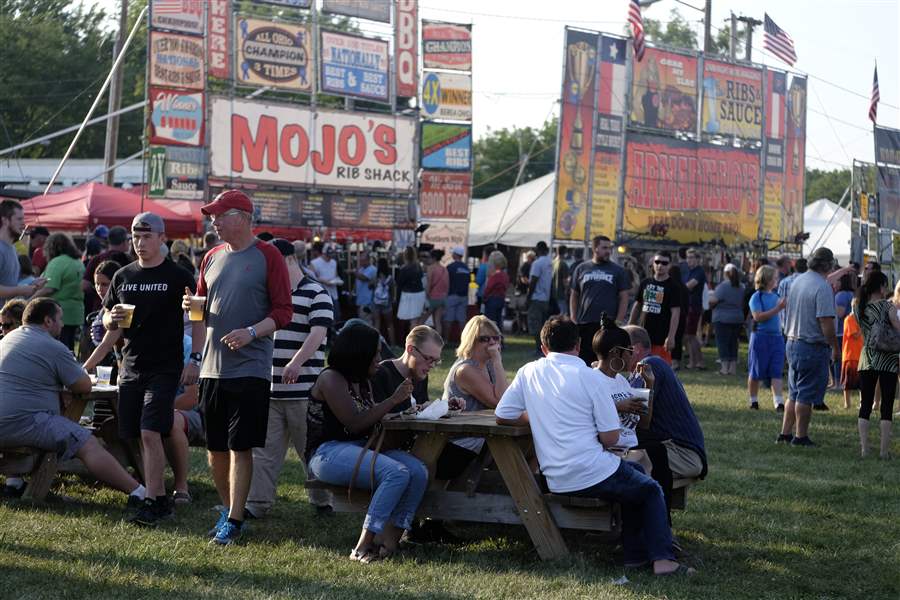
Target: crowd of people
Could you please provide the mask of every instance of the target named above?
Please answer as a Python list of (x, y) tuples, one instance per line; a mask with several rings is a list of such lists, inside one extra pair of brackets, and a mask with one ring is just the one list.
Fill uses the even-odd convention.
[[(220, 503), (218, 518), (208, 533), (213, 544), (230, 545), (241, 537), (246, 519), (263, 519), (275, 503), (278, 480), (289, 445), (295, 448), (310, 476), (325, 483), (369, 489), (373, 494), (351, 559), (365, 564), (397, 553), (402, 534), (418, 527), (415, 516), (430, 477), (425, 464), (408, 452), (372, 448), (378, 423), (391, 413), (417, 411), (431, 402), (428, 379), (455, 327), (460, 338), (439, 399), (458, 411), (494, 410), (498, 424), (530, 424), (538, 466), (550, 492), (621, 502), (626, 567), (649, 567), (658, 575), (694, 573), (677, 560), (670, 515), (673, 479), (705, 477), (708, 467), (702, 430), (676, 371), (706, 369), (703, 353), (708, 326), (713, 329), (721, 375), (736, 375), (742, 331), (749, 335), (748, 386), (750, 408), (759, 409), (759, 388), (771, 387), (775, 409), (784, 413), (778, 441), (808, 447), (811, 410), (822, 405), (828, 385), (860, 390), (859, 430), (862, 455), (868, 454), (869, 417), (876, 406), (880, 412), (881, 456), (888, 457), (900, 348), (900, 286), (891, 299), (887, 278), (871, 262), (858, 285), (856, 267), (837, 268), (831, 251), (821, 247), (806, 261), (782, 257), (775, 265), (725, 262), (714, 273), (698, 249), (683, 249), (678, 265), (664, 249), (647, 256), (648, 276), (641, 278), (642, 264), (631, 257), (613, 258), (613, 242), (602, 235), (592, 240), (592, 257), (576, 265), (564, 246), (551, 258), (547, 244), (540, 241), (511, 278), (508, 257), (489, 247), (474, 271), (464, 260), (465, 248), (453, 248), (446, 264), (441, 250), (406, 248), (398, 269), (383, 255), (360, 252), (353, 273), (342, 268), (332, 247), (253, 235), (253, 202), (241, 191), (227, 190), (202, 207), (214, 230), (197, 256), (184, 243), (167, 240), (164, 220), (153, 213), (136, 214), (130, 228), (95, 230), (93, 254), (84, 257), (68, 235), (35, 228), (31, 233), (32, 279), (23, 280), (16, 243), (24, 229), (22, 205), (10, 200), (0, 204), (0, 321), (0, 447), (29, 446), (56, 452), (61, 459), (77, 457), (101, 480), (128, 495), (129, 522), (150, 528), (174, 516), (174, 505), (192, 502), (187, 478), (189, 445), (204, 444)], [(82, 394), (91, 390), (90, 372), (101, 364), (117, 369), (119, 436), (141, 443), (144, 483), (136, 482), (84, 427), (60, 416), (59, 388)], [(503, 362), (505, 320), (510, 314), (534, 339), (535, 358), (509, 380)], [(483, 438), (462, 437), (450, 441), (436, 463), (436, 479), (456, 479), (482, 453)], [(3, 494), (20, 495), (26, 481), (10, 476)], [(343, 290), (352, 290), (354, 313), (343, 319)], [(80, 364), (71, 351), (82, 343), (93, 351)], [(167, 494), (164, 475), (167, 463), (174, 471), (174, 490)], [(328, 501), (310, 489), (311, 502), (326, 508)], [(787, 399), (781, 381), (787, 361)], [(406, 336), (395, 354), (396, 333)]]

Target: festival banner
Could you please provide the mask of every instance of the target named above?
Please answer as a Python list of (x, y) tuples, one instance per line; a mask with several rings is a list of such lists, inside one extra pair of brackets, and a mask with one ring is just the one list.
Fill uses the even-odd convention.
[(875, 126), (875, 162), (889, 164), (900, 165), (900, 130), (886, 128), (879, 126)]
[(323, 0), (322, 11), (326, 13), (337, 14), (351, 17), (362, 18), (386, 23), (390, 23), (391, 19), (391, 4), (390, 0)]
[(383, 40), (321, 30), (320, 49), (321, 92), (350, 96), (372, 101), (389, 102), (389, 70), (388, 43)]
[(747, 139), (761, 139), (763, 114), (762, 79), (762, 70), (708, 59), (703, 63), (703, 97), (702, 130), (709, 134), (732, 135)]
[(306, 9), (310, 8), (312, 0), (250, 0), (255, 4), (265, 4), (289, 7)]
[(204, 198), (207, 158), (205, 148), (191, 148), (150, 146), (150, 153), (148, 178), (149, 196), (153, 198), (200, 200)]
[(471, 25), (447, 23), (443, 22), (423, 20), (422, 25), (423, 60), (424, 68), (428, 68), (467, 71), (471, 70), (472, 60), (472, 40)]
[(787, 101), (787, 114), (785, 148), (785, 171), (783, 233), (786, 239), (791, 239), (797, 234), (803, 231), (803, 221), (805, 165), (807, 82), (806, 78), (793, 75), (790, 83)]
[(229, 25), (231, 18), (231, 0), (208, 0), (207, 17), (207, 67), (209, 76), (224, 79), (229, 79), (231, 75), (231, 65), (229, 59), (230, 38), (229, 33)]
[(163, 29), (203, 36), (205, 23), (204, 14), (204, 0), (150, 0), (150, 24), (153, 29)]
[(235, 36), (236, 44), (235, 56), (236, 66), (236, 79), (238, 83), (252, 85), (286, 89), (302, 92), (312, 92), (311, 43), (309, 28), (305, 26), (241, 17), (236, 20)]
[(168, 144), (192, 146), (204, 145), (204, 121), (205, 113), (204, 94), (200, 92), (190, 92), (149, 86), (148, 93), (150, 108), (150, 144)]
[(584, 240), (586, 233), (587, 204), (594, 114), (595, 87), (597, 71), (597, 50), (599, 35), (581, 31), (566, 29), (565, 62), (562, 90), (562, 104), (558, 139), (556, 185), (554, 205), (553, 238), (557, 240)]
[(786, 75), (784, 72), (776, 71), (766, 68), (767, 80), (767, 87), (768, 101), (766, 104), (766, 121), (767, 137), (771, 139), (776, 139), (780, 140), (784, 138), (785, 129), (786, 87)]
[(205, 86), (205, 55), (203, 39), (189, 36), (157, 31), (150, 31), (150, 85), (164, 86), (199, 90), (203, 90)]
[(624, 228), (629, 231), (646, 232), (655, 224), (668, 226), (668, 238), (684, 244), (722, 239), (726, 244), (756, 239), (759, 227), (759, 192), (760, 156), (758, 151), (703, 144), (650, 135), (629, 135), (626, 152), (628, 169), (626, 174)]
[(467, 219), (469, 215), (469, 208), (472, 190), (472, 179), (470, 173), (435, 172), (425, 170), (421, 176), (421, 184), (419, 196), (419, 217), (425, 219), (429, 218), (446, 219)]
[(632, 93), (631, 122), (640, 126), (657, 129), (695, 132), (698, 102), (697, 73), (697, 57), (651, 48), (646, 48), (643, 61), (634, 62)]
[(783, 225), (783, 195), (784, 177), (781, 172), (774, 172), (766, 169), (764, 185), (764, 200), (762, 239), (779, 240), (784, 240)]
[(406, 98), (415, 97), (418, 91), (418, 0), (397, 0), (396, 6), (395, 39), (395, 92), (397, 96)]
[(594, 155), (593, 169), (593, 183), (591, 197), (591, 222), (589, 240), (599, 235), (603, 235), (611, 239), (616, 239), (616, 224), (619, 193), (619, 179), (621, 156), (619, 152), (611, 152), (598, 149)]
[(330, 196), (330, 213), (329, 226), (339, 228), (354, 228), (358, 227), (384, 229), (409, 226), (410, 222), (415, 220), (414, 215), (410, 215), (410, 200), (406, 198), (364, 197), (344, 194)]
[(420, 243), (432, 245), (436, 249), (444, 250), (444, 255), (441, 262), (445, 266), (452, 261), (452, 252), (455, 247), (461, 247), (466, 248), (468, 244), (468, 220), (443, 220), (439, 221), (428, 221), (430, 227), (420, 235)]
[(877, 179), (879, 214), (878, 224), (881, 228), (900, 231), (900, 169), (884, 166), (879, 166)]
[(472, 75), (460, 73), (424, 72), (423, 77), (422, 104), (423, 116), (428, 119), (471, 121), (472, 117)]
[(288, 184), (373, 190), (409, 193), (413, 192), (416, 124), (414, 118), (372, 113), (320, 110), (314, 113), (309, 107), (216, 97), (211, 100), (211, 167), (213, 176)]
[(472, 132), (471, 125), (461, 125), (423, 122), (421, 126), (422, 146), (421, 168), (428, 169), (458, 171), (470, 171), (473, 165), (472, 158)]

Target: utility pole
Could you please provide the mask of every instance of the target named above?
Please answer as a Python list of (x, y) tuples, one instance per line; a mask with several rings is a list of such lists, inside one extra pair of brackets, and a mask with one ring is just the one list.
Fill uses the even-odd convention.
[(729, 49), (729, 56), (732, 61), (736, 60), (737, 46), (737, 38), (738, 34), (737, 29), (737, 17), (732, 11), (730, 14), (730, 26)]
[(742, 16), (737, 19), (745, 24), (746, 37), (745, 60), (749, 62), (751, 61), (753, 31), (755, 27), (762, 24), (762, 21), (749, 17)]
[[(104, 175), (104, 185), (114, 186), (115, 176), (115, 170), (114, 166), (116, 161), (119, 124), (119, 116), (113, 116), (107, 122), (104, 157), (104, 163), (106, 171)], [(108, 108), (108, 112), (112, 114), (119, 110), (121, 102), (124, 68), (118, 68), (111, 82)], [(122, 51), (128, 26), (128, 0), (121, 0), (121, 6), (119, 26), (114, 47), (113, 64)]]
[(712, 0), (705, 0), (704, 17), (704, 52), (708, 53), (712, 52), (713, 44), (711, 30)]

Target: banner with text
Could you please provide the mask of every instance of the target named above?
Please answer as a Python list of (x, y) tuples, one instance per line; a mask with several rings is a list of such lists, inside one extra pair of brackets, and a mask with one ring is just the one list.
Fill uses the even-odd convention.
[(273, 5), (307, 9), (310, 8), (312, 0), (250, 0), (255, 4), (266, 4)]
[(643, 61), (634, 63), (632, 93), (631, 123), (649, 128), (692, 132), (696, 131), (697, 113), (699, 103), (697, 81), (697, 57), (651, 48), (646, 48)]
[(413, 193), (416, 125), (413, 118), (370, 113), (320, 110), (316, 113), (304, 106), (277, 104), (219, 97), (211, 99), (211, 169), (214, 176), (288, 184), (377, 190)]
[(472, 40), (471, 25), (456, 24), (434, 21), (422, 20), (423, 66), (427, 68), (470, 71), (472, 66)]
[(466, 121), (472, 121), (472, 80), (471, 75), (462, 73), (424, 72), (423, 79), (422, 101), (421, 105), (426, 119)]
[(229, 59), (230, 43), (231, 0), (208, 0), (207, 17), (207, 67), (209, 76), (224, 79), (229, 79), (231, 75), (231, 64)]
[(204, 129), (205, 108), (203, 92), (190, 92), (149, 86), (148, 91), (150, 106), (150, 144), (168, 144), (198, 146), (205, 144)]
[(206, 150), (202, 148), (190, 148), (151, 146), (148, 164), (148, 178), (149, 196), (153, 198), (200, 200), (204, 198), (207, 159)]
[(878, 223), (881, 228), (900, 231), (900, 169), (884, 166), (878, 166), (877, 186), (879, 210), (879, 219)]
[(237, 83), (286, 89), (302, 92), (311, 92), (313, 88), (312, 80), (313, 68), (310, 61), (311, 53), (311, 43), (309, 27), (249, 18), (238, 17), (236, 23), (236, 47), (235, 54)]
[(763, 114), (762, 81), (762, 70), (708, 59), (703, 63), (703, 98), (702, 129), (705, 133), (731, 135), (749, 139), (761, 139)]
[(382, 40), (322, 30), (320, 37), (320, 55), (321, 91), (338, 95), (355, 97), (367, 100), (389, 102), (389, 70), (388, 43)]
[(204, 0), (150, 0), (150, 27), (200, 35), (204, 34)]
[(668, 226), (668, 237), (680, 243), (690, 243), (721, 239), (727, 244), (756, 239), (759, 227), (759, 152), (677, 140), (665, 137), (635, 135), (629, 137), (626, 151), (628, 168), (626, 174), (624, 228), (630, 231), (647, 232), (654, 223)]
[(797, 234), (803, 231), (803, 209), (804, 205), (806, 124), (807, 79), (793, 75), (790, 83), (787, 101), (787, 115), (785, 147), (785, 170), (783, 232), (784, 239), (791, 239)]
[(410, 98), (416, 96), (418, 89), (418, 0), (398, 0), (396, 5), (395, 40), (395, 92), (397, 96)]
[(422, 143), (422, 152), (421, 167), (427, 169), (457, 171), (470, 171), (473, 165), (472, 158), (472, 130), (471, 125), (462, 125), (424, 122), (421, 126)]
[(386, 23), (390, 23), (391, 19), (391, 0), (323, 0), (322, 11), (326, 13), (337, 14), (351, 17), (362, 18)]
[(199, 90), (203, 90), (205, 86), (205, 61), (204, 40), (200, 38), (158, 31), (150, 31), (150, 77), (149, 84), (154, 85)]
[(427, 219), (435, 218), (440, 219), (467, 219), (469, 214), (469, 207), (471, 198), (472, 182), (471, 173), (461, 173), (422, 171), (419, 199), (420, 199), (420, 218)]
[(879, 126), (875, 126), (875, 158), (876, 162), (896, 165), (900, 165), (900, 130), (886, 128)]
[(430, 227), (420, 235), (420, 243), (433, 245), (435, 249), (443, 250), (444, 254), (441, 263), (447, 266), (452, 260), (452, 254), (453, 248), (458, 247), (466, 248), (468, 244), (468, 220), (442, 220), (440, 221), (428, 221)]

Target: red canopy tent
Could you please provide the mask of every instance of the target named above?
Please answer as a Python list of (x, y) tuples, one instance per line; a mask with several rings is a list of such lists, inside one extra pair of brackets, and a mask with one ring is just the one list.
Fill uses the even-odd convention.
[(154, 212), (164, 219), (168, 236), (184, 236), (203, 233), (203, 218), (199, 210), (199, 204), (186, 201), (157, 201), (146, 198), (142, 200), (140, 194), (96, 183), (86, 183), (62, 192), (38, 196), (22, 201), (26, 223), (30, 226), (41, 225), (51, 230), (76, 231), (87, 231), (100, 224), (111, 226), (119, 225), (130, 228), (134, 216), (143, 211)]

